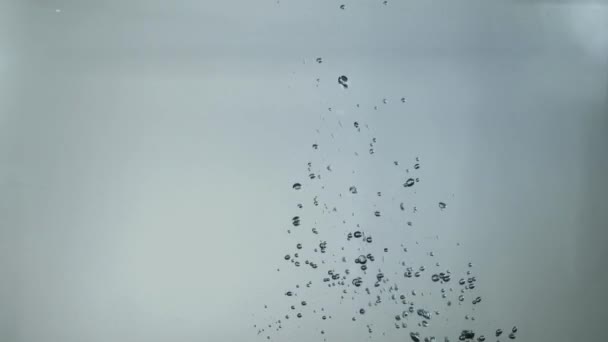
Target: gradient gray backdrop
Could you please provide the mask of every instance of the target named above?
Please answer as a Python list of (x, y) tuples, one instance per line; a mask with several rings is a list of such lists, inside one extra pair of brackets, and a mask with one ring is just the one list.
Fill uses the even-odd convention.
[[(484, 301), (476, 316), (490, 328), (517, 323), (520, 341), (561, 341), (605, 340), (608, 242), (608, 7), (602, 1), (395, 1), (351, 1), (344, 12), (337, 9), (341, 2), (316, 0), (211, 1), (109, 0), (0, 0), (0, 342), (154, 341), (251, 341), (257, 338), (252, 325), (283, 314), (282, 310), (262, 312), (263, 304), (275, 301), (292, 281), (275, 270), (291, 241), (284, 232), (296, 200), (289, 185), (305, 176), (305, 165), (322, 116), (341, 115), (349, 123), (356, 101), (368, 109), (389, 98), (382, 112), (363, 114), (383, 143), (379, 156), (421, 156), (426, 184), (420, 202), (435, 206), (437, 199), (448, 198), (449, 208), (441, 218), (434, 209), (424, 217), (441, 232), (446, 246), (458, 240), (467, 248), (453, 250), (452, 258), (475, 261)], [(368, 341), (346, 324), (341, 336), (333, 329), (334, 340)], [(311, 341), (319, 335), (293, 330), (289, 341)], [(349, 75), (352, 85), (346, 93), (335, 82), (339, 74)], [(383, 182), (371, 171), (358, 182)], [(320, 55), (324, 64), (312, 62)]]

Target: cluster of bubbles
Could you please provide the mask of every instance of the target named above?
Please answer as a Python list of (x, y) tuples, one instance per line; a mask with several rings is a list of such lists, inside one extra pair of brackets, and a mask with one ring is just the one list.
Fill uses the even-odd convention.
[[(312, 320), (320, 340), (327, 341), (330, 336), (330, 329), (338, 327), (324, 322), (344, 317), (373, 336), (385, 336), (390, 330), (397, 331), (415, 342), (434, 342), (441, 338), (431, 333), (432, 326), (440, 326), (443, 321), (436, 318), (453, 305), (472, 310), (464, 318), (469, 322), (476, 321), (473, 313), (483, 298), (476, 294), (477, 281), (472, 262), (453, 268), (442, 266), (432, 250), (420, 255), (421, 244), (416, 239), (416, 229), (412, 223), (419, 213), (414, 198), (422, 176), (420, 158), (416, 157), (404, 162), (392, 159), (388, 162), (377, 159), (376, 152), (389, 153), (389, 149), (377, 149), (377, 141), (367, 123), (353, 120), (351, 124), (344, 125), (340, 119), (332, 116), (334, 130), (341, 130), (339, 136), (346, 137), (343, 145), (336, 139), (337, 131), (328, 130), (330, 144), (324, 145), (316, 141), (312, 145), (311, 160), (306, 163), (306, 170), (291, 186), (297, 197), (296, 208), (285, 232), (295, 241), (283, 256), (277, 269), (292, 267), (302, 276), (301, 281), (282, 291), (285, 299), (274, 299), (278, 303), (287, 302), (283, 312), (272, 318), (270, 323), (256, 324), (257, 333), (267, 339), (286, 340), (278, 336), (285, 328), (298, 329), (305, 320)], [(493, 327), (484, 334), (468, 326), (440, 339), (447, 341), (483, 342), (490, 336), (500, 339), (516, 339), (517, 327), (512, 327), (507, 335), (501, 328)], [(346, 185), (342, 188), (334, 189), (347, 176), (356, 175), (358, 170), (353, 165), (360, 166), (366, 162), (370, 163), (383, 182), (390, 184), (389, 188), (375, 189), (367, 182)], [(441, 200), (433, 203), (436, 212), (431, 213), (440, 215), (448, 210), (446, 202)], [(340, 74), (336, 81), (346, 92), (349, 88), (349, 77)], [(388, 235), (384, 230), (396, 224), (402, 231), (401, 236)], [(427, 257), (431, 259), (427, 265), (414, 264), (413, 260), (421, 260)], [(358, 163), (346, 164), (339, 162), (349, 157), (357, 159)], [(378, 202), (387, 193), (392, 203), (383, 202), (379, 209)], [(325, 298), (329, 295), (336, 300), (331, 304), (326, 300), (317, 300), (318, 295)], [(348, 155), (331, 156), (325, 149)], [(332, 183), (323, 183), (324, 179), (337, 180)], [(434, 305), (424, 299), (430, 297), (434, 299)], [(408, 247), (417, 250), (408, 255)], [(399, 174), (393, 179), (385, 174)], [(316, 63), (322, 63), (323, 59), (317, 56)], [(400, 97), (400, 103), (406, 103), (405, 97)], [(387, 104), (389, 99), (383, 98), (382, 103)], [(352, 143), (361, 140), (360, 146)], [(332, 157), (337, 159), (332, 167)], [(382, 172), (391, 167), (391, 172)]]

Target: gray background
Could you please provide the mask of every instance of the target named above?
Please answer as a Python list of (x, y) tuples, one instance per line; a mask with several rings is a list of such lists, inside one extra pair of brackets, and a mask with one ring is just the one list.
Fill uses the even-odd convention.
[[(383, 146), (377, 158), (422, 158), (426, 183), (419, 205), (435, 208), (437, 199), (448, 198), (448, 212), (428, 211), (427, 224), (442, 233), (446, 257), (475, 261), (484, 301), (477, 315), (480, 326), (519, 325), (521, 341), (563, 341), (601, 339), (605, 337), (608, 241), (607, 225), (608, 123), (608, 7), (601, 1), (390, 1), (386, 7), (379, 1), (348, 2), (345, 12), (338, 9), (340, 2), (315, 0), (247, 1), (74, 1), (0, 1), (0, 341), (248, 341), (256, 339), (254, 325), (284, 313), (261, 310), (264, 304), (279, 301), (292, 273), (277, 274), (276, 268), (292, 240), (284, 232), (297, 200), (289, 185), (306, 177), (305, 166), (319, 123), (341, 115), (346, 123), (359, 116), (373, 127)], [(332, 339), (368, 340), (347, 325), (335, 322)], [(310, 340), (318, 334), (291, 327), (284, 340)], [(382, 184), (381, 169), (360, 174), (357, 182)], [(352, 85), (346, 93), (334, 82), (339, 74), (349, 75)], [(390, 100), (380, 113), (369, 109), (384, 98)], [(466, 249), (448, 249), (457, 239)], [(447, 323), (461, 327), (461, 316)], [(365, 108), (355, 113), (354, 102)], [(312, 62), (321, 55), (324, 64)]]

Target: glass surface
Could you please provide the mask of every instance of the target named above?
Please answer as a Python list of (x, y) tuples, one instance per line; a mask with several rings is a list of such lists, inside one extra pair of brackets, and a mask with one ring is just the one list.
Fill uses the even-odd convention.
[(0, 342), (191, 341), (421, 341), (467, 340), (506, 341), (516, 325), (515, 341), (600, 341), (605, 339), (608, 244), (608, 7), (604, 1), (367, 1), (336, 2), (316, 0), (220, 1), (105, 0), (0, 0)]

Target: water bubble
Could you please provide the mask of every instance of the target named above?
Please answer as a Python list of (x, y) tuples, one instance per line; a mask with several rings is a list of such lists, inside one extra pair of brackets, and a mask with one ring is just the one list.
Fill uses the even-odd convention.
[(418, 163), (414, 165), (414, 169), (419, 169), (420, 167), (420, 163), (419, 165)]
[(300, 243), (299, 242), (296, 246), (297, 249), (302, 249), (302, 244)]
[(302, 306), (306, 306), (307, 304), (307, 302), (306, 301), (302, 301), (301, 304)]
[(345, 5), (343, 3), (341, 6), (340, 4), (340, 9), (344, 10), (345, 9)]
[(299, 312), (297, 315), (298, 318), (301, 318), (302, 316), (301, 312), (300, 314)]
[(380, 211), (375, 211), (374, 214), (376, 217), (380, 217), (381, 215)]
[(437, 274), (433, 274), (431, 278), (433, 282), (436, 282), (440, 280), (440, 276)]
[(512, 333), (515, 333), (519, 330), (518, 329), (515, 325), (512, 329)]
[(464, 339), (472, 339), (474, 338), (475, 334), (472, 330), (462, 330), (460, 337), (464, 337)]
[(405, 187), (410, 187), (414, 185), (415, 181), (413, 178), (408, 178), (410, 179), (407, 179), (405, 183), (402, 185)]
[(446, 203), (442, 202), (439, 202), (438, 204), (439, 208), (443, 210), (444, 209), (446, 208)]
[(367, 259), (365, 255), (360, 255), (356, 260), (355, 262), (357, 263), (364, 264), (367, 262)]
[(318, 143), (317, 145), (316, 143), (312, 145), (312, 148), (316, 150), (318, 149)]
[(285, 255), (284, 259), (286, 260), (290, 260), (290, 258), (291, 258), (289, 254)]
[(388, 102), (386, 98), (383, 98), (382, 102), (384, 103), (382, 104), (387, 104), (387, 102)]
[(511, 333), (508, 335), (509, 339), (515, 339), (516, 337), (515, 333)]
[(369, 154), (374, 154), (375, 152), (373, 148), (370, 148), (369, 150)]
[(362, 307), (359, 311), (359, 312), (361, 315), (365, 314), (365, 309), (363, 308)]
[(499, 337), (503, 332), (503, 330), (501, 329), (497, 329), (495, 333), (496, 337)]
[(358, 192), (356, 187), (355, 186), (351, 186), (349, 189), (349, 191), (353, 194), (357, 194)]
[(287, 296), (292, 296), (293, 295), (292, 291), (288, 291), (284, 294)]
[(357, 277), (352, 280), (352, 284), (357, 287), (360, 287), (362, 283), (362, 279), (361, 277)]
[(320, 64), (321, 62), (322, 64), (322, 58), (321, 57), (317, 57), (316, 60), (316, 62)]
[(486, 340), (484, 335), (480, 335), (477, 340), (479, 341), (477, 342), (484, 342)]
[(429, 320), (431, 319), (431, 313), (428, 311), (424, 309), (418, 309), (417, 312), (418, 315)]
[(292, 187), (293, 187), (294, 190), (300, 190), (302, 186), (300, 183), (294, 183)]
[(362, 237), (362, 233), (359, 231), (355, 231), (354, 233), (354, 237), (356, 238), (360, 238)]
[(411, 332), (410, 335), (411, 339), (415, 342), (420, 342), (420, 334), (417, 332)]

